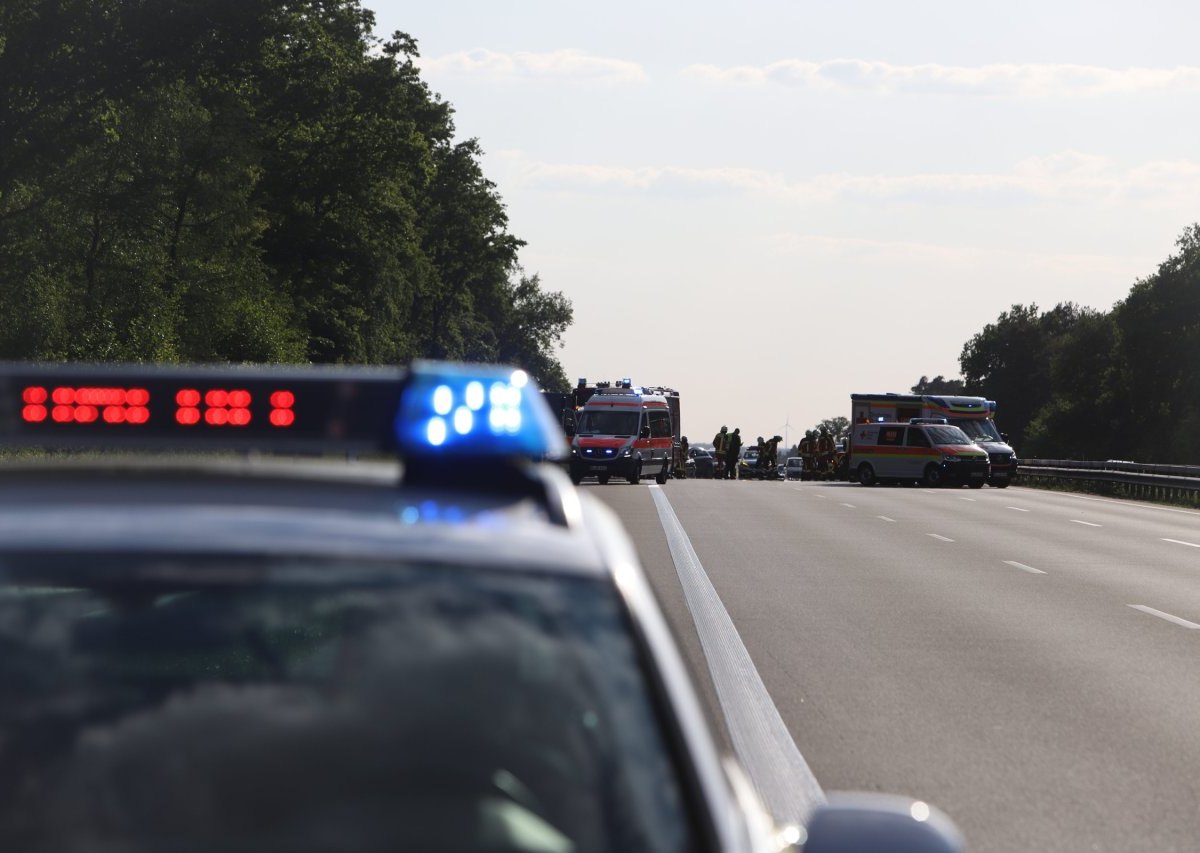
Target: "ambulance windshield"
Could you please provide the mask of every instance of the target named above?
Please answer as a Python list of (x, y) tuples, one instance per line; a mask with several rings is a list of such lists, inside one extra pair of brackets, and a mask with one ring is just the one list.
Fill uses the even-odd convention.
[(578, 419), (577, 430), (577, 435), (598, 435), (631, 436), (637, 434), (639, 419), (639, 412), (633, 411), (592, 410), (582, 412)]
[(948, 426), (933, 426), (928, 429), (928, 433), (934, 445), (968, 445), (973, 443), (972, 439), (967, 436), (959, 427)]
[(993, 422), (989, 419), (954, 419), (950, 422), (961, 429), (973, 441), (1002, 442), (1001, 437)]

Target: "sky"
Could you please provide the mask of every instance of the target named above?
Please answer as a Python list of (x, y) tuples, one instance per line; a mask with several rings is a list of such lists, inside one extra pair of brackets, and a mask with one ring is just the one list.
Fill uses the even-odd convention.
[(780, 434), (793, 443), (823, 419), (848, 415), (850, 393), (907, 391), (924, 375), (957, 378), (963, 344), (1013, 305), (1072, 302), (1106, 312), (1171, 254), (1184, 227), (1200, 220), (1200, 3), (1012, 0), (1003, 3), (799, 0), (571, 3), (566, 0), (361, 0), (376, 16), (377, 36), (403, 30), (418, 41), (422, 77), (454, 110), (458, 139), (479, 139), (485, 173), (506, 205), (511, 233), (525, 241), (520, 265), (573, 304), (574, 319), (557, 354), (569, 378), (668, 386), (680, 391), (682, 429), (692, 442), (709, 441), (722, 424), (751, 437)]

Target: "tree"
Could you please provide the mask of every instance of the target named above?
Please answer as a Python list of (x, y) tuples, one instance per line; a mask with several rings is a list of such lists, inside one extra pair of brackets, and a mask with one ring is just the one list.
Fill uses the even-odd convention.
[(11, 0), (0, 6), (0, 312), (0, 357), (192, 361), (406, 362), (416, 357), (518, 361), (544, 383), (566, 384), (555, 350), (572, 318), (569, 302), (520, 270), (502, 199), (483, 173), (477, 141), (454, 142), (453, 110), (428, 90), (415, 65), (416, 41), (399, 32), (384, 42), (373, 35), (374, 16), (353, 0)]
[(823, 428), (828, 429), (835, 441), (841, 440), (849, 434), (850, 422), (848, 418), (843, 416), (836, 416), (836, 417), (824, 419), (813, 428), (818, 432)]
[(960, 396), (965, 394), (965, 383), (960, 379), (946, 379), (940, 374), (932, 379), (922, 375), (919, 381), (910, 389), (912, 394), (921, 395), (939, 395)]
[(1178, 251), (1161, 264), (1155, 274), (1136, 283), (1125, 300), (1114, 308), (1114, 318), (1119, 334), (1127, 379), (1124, 390), (1129, 421), (1127, 433), (1131, 453), (1140, 461), (1190, 463), (1200, 462), (1200, 329), (1200, 223), (1187, 228), (1177, 241)]
[(999, 415), (1014, 445), (1021, 445), (1027, 427), (1041, 408), (1051, 400), (1053, 393), (1050, 369), (1054, 345), (1068, 333), (1083, 311), (1072, 303), (1061, 303), (1050, 311), (1041, 314), (1036, 305), (1015, 305), (965, 344), (959, 359), (966, 387), (998, 403)]

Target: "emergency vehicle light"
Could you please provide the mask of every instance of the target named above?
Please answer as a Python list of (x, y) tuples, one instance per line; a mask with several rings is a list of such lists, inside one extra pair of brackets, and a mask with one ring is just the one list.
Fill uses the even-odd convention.
[(546, 403), (523, 372), (505, 368), (418, 362), (410, 368), (256, 367), (198, 367), (0, 363), (0, 444), (41, 446), (215, 449), (331, 453), (354, 452), (397, 452), (403, 457), (467, 455), (549, 457), (561, 452), (566, 442)]
[(402, 455), (429, 457), (523, 456), (535, 458), (556, 457), (564, 453), (565, 441), (562, 431), (543, 397), (523, 371), (484, 365), (451, 365), (442, 363), (420, 362), (412, 367), (395, 420), (395, 435)]

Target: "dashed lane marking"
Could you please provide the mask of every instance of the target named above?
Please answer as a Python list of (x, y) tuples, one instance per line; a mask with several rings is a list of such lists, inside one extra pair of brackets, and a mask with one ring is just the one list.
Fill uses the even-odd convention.
[(1036, 574), (1045, 574), (1047, 572), (1019, 562), (1004, 560), (1005, 564), (1029, 573)]
[(1200, 629), (1200, 624), (1195, 623), (1173, 615), (1142, 605), (1132, 605), (1127, 605), (1134, 609), (1157, 617), (1164, 620), (1188, 629)]

